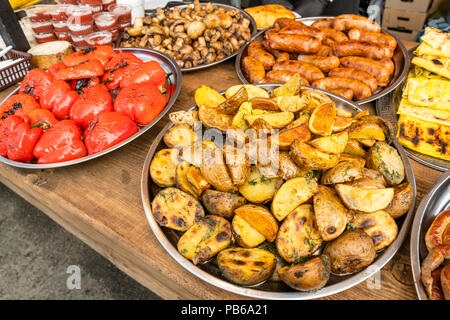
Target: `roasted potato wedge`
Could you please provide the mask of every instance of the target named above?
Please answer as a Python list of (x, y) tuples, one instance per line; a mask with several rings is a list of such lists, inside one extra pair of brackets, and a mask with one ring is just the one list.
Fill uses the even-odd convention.
[(314, 172), (310, 169), (301, 168), (293, 161), (288, 152), (279, 152), (279, 176), (285, 180), (292, 179), (298, 177), (302, 177), (309, 178), (314, 176)]
[(233, 217), (235, 209), (243, 205), (247, 202), (245, 198), (237, 194), (208, 189), (203, 192), (201, 198), (204, 208), (211, 214), (221, 216), (227, 219), (231, 219)]
[(372, 140), (385, 141), (385, 135), (382, 128), (377, 123), (373, 123), (360, 121), (356, 121), (350, 126), (348, 130), (349, 134), (349, 139), (355, 139), (359, 140), (361, 139), (368, 140)]
[(182, 255), (196, 264), (205, 262), (222, 250), (228, 247), (231, 241), (231, 227), (229, 222), (225, 219), (219, 216), (214, 215), (210, 215), (202, 218), (194, 223), (179, 239), (177, 245), (178, 250)]
[(366, 152), (359, 142), (357, 140), (353, 139), (348, 139), (348, 141), (345, 147), (343, 152), (349, 154), (359, 157), (365, 158), (366, 154)]
[(369, 147), (373, 146), (376, 142), (376, 140), (370, 139), (359, 139), (358, 142), (359, 142), (363, 145), (367, 147)]
[[(180, 161), (182, 162), (179, 162), (176, 168), (176, 178), (175, 176), (176, 183), (176, 187), (180, 189), (185, 192), (186, 192), (198, 199), (199, 198), (201, 193), (198, 193), (196, 188), (188, 181), (188, 173), (191, 167), (196, 168), (196, 167), (185, 161)], [(203, 179), (208, 185), (210, 184), (207, 181)]]
[(317, 193), (313, 196), (314, 210), (317, 226), (322, 239), (325, 241), (333, 240), (343, 233), (347, 224), (347, 217), (348, 211), (342, 203), (334, 190), (328, 187), (321, 185), (319, 185)]
[(330, 277), (331, 266), (329, 257), (326, 255), (321, 255), (305, 262), (296, 264), (278, 269), (278, 273), (282, 281), (294, 290), (302, 291), (304, 292), (317, 290), (325, 286)]
[(391, 217), (395, 219), (401, 216), (407, 212), (411, 206), (413, 202), (414, 198), (414, 190), (411, 184), (404, 182), (400, 184), (395, 186), (394, 187), (394, 196), (392, 202), (383, 210), (391, 215)]
[(253, 109), (261, 110), (280, 111), (290, 111), (288, 110), (280, 110), (280, 108), (275, 100), (267, 98), (261, 97), (254, 97), (250, 100)]
[(204, 215), (204, 210), (201, 204), (191, 195), (174, 187), (171, 187), (160, 190), (152, 202), (152, 213), (154, 218), (159, 225), (172, 229), (181, 231), (185, 231), (191, 227), (194, 223), (196, 221), (200, 220)]
[(353, 273), (371, 264), (374, 260), (376, 256), (375, 246), (371, 238), (365, 232), (357, 230), (347, 230), (339, 237), (328, 243), (323, 253), (330, 257), (331, 273), (341, 275)]
[(313, 110), (309, 122), (309, 129), (315, 134), (323, 136), (331, 135), (336, 117), (336, 108), (334, 102), (327, 102), (320, 105)]
[(301, 79), (300, 74), (296, 73), (285, 83), (274, 90), (273, 93), (275, 97), (282, 96), (293, 96), (298, 95), (302, 87), (301, 84)]
[(194, 143), (195, 139), (195, 134), (191, 127), (185, 124), (182, 124), (171, 127), (163, 137), (164, 143), (170, 148), (179, 147), (183, 147), (188, 146)]
[(394, 195), (394, 188), (374, 189), (368, 189), (358, 188), (342, 184), (336, 184), (335, 187), (342, 201), (346, 207), (352, 210), (363, 212), (373, 212), (381, 210), (386, 208), (392, 200)]
[(264, 132), (267, 136), (268, 135), (272, 134), (273, 130), (272, 126), (264, 120), (260, 118), (255, 120), (250, 127), (252, 129), (256, 131), (256, 135), (259, 136)]
[(280, 111), (293, 112), (297, 112), (301, 110), (306, 107), (309, 103), (309, 96), (305, 95), (299, 96), (300, 95), (296, 95), (292, 96), (276, 96), (274, 99), (279, 107)]
[(379, 171), (371, 169), (366, 168), (362, 168), (362, 171), (363, 177), (371, 178), (376, 180), (385, 187), (387, 186), (387, 183), (383, 176)]
[(301, 90), (301, 94), (304, 95), (309, 95), (310, 97), (310, 102), (305, 108), (305, 110), (312, 110), (318, 106), (324, 103), (328, 102), (332, 102), (331, 98), (325, 94), (322, 93), (318, 91), (312, 89), (302, 88)]
[(245, 220), (241, 217), (235, 214), (232, 220), (232, 231), (234, 238), (239, 246), (246, 248), (253, 248), (265, 241), (264, 235), (259, 232), (254, 228)]
[(290, 147), (290, 151), (292, 159), (300, 166), (312, 169), (325, 170), (330, 168), (334, 166), (338, 163), (339, 159), (338, 155), (327, 153), (322, 152), (306, 143), (298, 140), (294, 140)]
[(233, 146), (227, 145), (223, 147), (226, 166), (231, 177), (232, 183), (237, 186), (243, 185), (247, 180), (250, 173), (250, 166), (248, 158), (245, 152), (244, 148), (237, 148)]
[(203, 85), (195, 91), (195, 102), (197, 106), (204, 105), (213, 108), (215, 108), (220, 104), (226, 100), (226, 98), (220, 94), (220, 93), (213, 89), (204, 85)]
[(233, 192), (237, 190), (236, 186), (234, 185), (226, 167), (224, 159), (222, 150), (214, 146), (215, 147), (209, 147), (203, 148), (203, 153), (202, 162), (200, 166), (201, 173), (207, 182), (212, 185), (216, 190), (228, 192)]
[(352, 112), (344, 110), (337, 108), (336, 109), (336, 116), (348, 118), (352, 118), (353, 116)]
[(380, 250), (391, 244), (395, 239), (397, 235), (398, 229), (397, 225), (393, 218), (386, 212), (382, 210), (370, 213), (357, 213), (351, 222), (351, 226), (359, 229), (363, 231), (370, 236), (374, 243), (376, 251)]
[(250, 100), (255, 97), (271, 98), (268, 92), (264, 89), (254, 85), (246, 84), (242, 84), (240, 85), (235, 85), (231, 87), (228, 88), (225, 93), (225, 96), (227, 99), (231, 97), (242, 87), (244, 87), (247, 91), (248, 96), (248, 100)]
[(389, 145), (385, 142), (377, 142), (371, 147), (367, 153), (366, 160), (367, 168), (373, 169), (379, 171), (387, 181), (388, 185), (392, 186), (400, 184), (404, 180), (405, 176), (405, 171), (404, 167), (403, 162), (397, 150)]
[(280, 150), (289, 150), (290, 147), (293, 141), (296, 140), (305, 142), (310, 141), (312, 135), (310, 131), (307, 123), (304, 123), (300, 125), (281, 132), (278, 135), (278, 143)]
[(275, 129), (279, 129), (283, 128), (295, 119), (294, 113), (290, 112), (276, 112), (274, 113), (267, 113), (258, 115), (250, 114), (245, 114), (244, 118), (250, 126), (251, 126), (256, 119), (262, 119), (271, 125), (271, 127)]
[(317, 138), (309, 142), (310, 145), (316, 148), (320, 151), (328, 153), (339, 154), (345, 151), (348, 139), (348, 133), (345, 131), (327, 136)]
[[(353, 119), (351, 118), (346, 117), (337, 115), (335, 121), (333, 125), (332, 130), (333, 133), (342, 131), (350, 127), (353, 122)], [(335, 109), (338, 110), (340, 109)]]
[(296, 119), (285, 127), (282, 131), (282, 132), (302, 125), (309, 122), (310, 114), (308, 111), (303, 111), (296, 113)]
[(359, 165), (352, 161), (342, 161), (332, 168), (326, 171), (322, 176), (321, 180), (322, 184), (328, 185), (333, 184), (337, 184), (352, 181), (359, 179), (363, 177), (362, 169)]
[(156, 184), (161, 187), (167, 187), (174, 186), (175, 184), (176, 167), (179, 162), (178, 157), (178, 150), (174, 149), (162, 149), (156, 153), (151, 163), (150, 168), (150, 175), (153, 181)]
[(251, 114), (252, 110), (252, 106), (251, 102), (246, 102), (242, 103), (237, 112), (234, 116), (232, 122), (232, 126), (235, 127), (240, 128), (243, 130), (247, 130), (249, 126), (245, 120), (245, 115), (250, 114)]
[(249, 202), (256, 203), (265, 203), (271, 201), (276, 191), (281, 185), (284, 181), (280, 178), (275, 178), (269, 179), (264, 177), (255, 166), (251, 166), (250, 174), (247, 180), (243, 185), (239, 186), (239, 191)]
[(309, 204), (305, 204), (299, 206), (288, 215), (279, 227), (279, 231), (276, 240), (277, 251), (282, 258), (289, 263), (298, 263), (306, 257), (310, 256), (322, 246), (323, 242), (319, 232), (316, 227), (316, 222), (313, 207)]
[(273, 214), (278, 221), (282, 221), (287, 215), (297, 207), (308, 200), (316, 193), (318, 189), (318, 185), (315, 179), (311, 178), (298, 177), (289, 180), (284, 183), (276, 192), (273, 199), (271, 206), (271, 210)]
[(247, 91), (245, 87), (241, 87), (235, 94), (217, 106), (217, 108), (218, 112), (226, 114), (235, 114), (243, 103), (248, 101), (248, 95)]
[(362, 122), (370, 123), (374, 123), (381, 127), (384, 133), (386, 138), (389, 138), (390, 134), (390, 131), (383, 118), (379, 116), (375, 115), (362, 115), (359, 120)]
[[(381, 184), (379, 180), (367, 177), (363, 177), (356, 180), (349, 182), (343, 184), (358, 188), (369, 189), (381, 189), (385, 188), (385, 185)], [(394, 196), (395, 198), (395, 193)]]
[(278, 225), (277, 220), (273, 216), (269, 210), (262, 206), (258, 206), (253, 204), (247, 204), (235, 209), (235, 216), (238, 216), (245, 220), (248, 224), (264, 236), (267, 241), (272, 242), (275, 240), (278, 230)]
[(187, 125), (193, 128), (196, 120), (197, 122), (199, 119), (197, 110), (181, 110), (179, 111), (173, 112), (169, 114), (169, 117), (170, 121), (175, 125), (173, 126), (182, 125)]
[(201, 172), (199, 168), (192, 165), (191, 164), (188, 168), (186, 176), (188, 182), (192, 187), (195, 191), (196, 194), (200, 195), (202, 194), (204, 190), (212, 188), (211, 187), (211, 186), (204, 178), (201, 174)]
[(246, 249), (244, 248), (232, 248), (221, 251), (217, 256), (217, 260), (218, 266), (225, 278), (239, 285), (248, 286), (260, 283), (270, 278), (276, 267), (276, 259), (275, 255), (265, 250), (257, 248)]
[(363, 168), (365, 166), (365, 162), (366, 162), (364, 158), (359, 157), (352, 155), (344, 153), (343, 153), (339, 155), (339, 162), (346, 161), (350, 161), (354, 162), (358, 165)]
[(198, 105), (199, 113), (199, 119), (205, 126), (218, 129), (224, 132), (232, 126), (233, 119), (233, 115), (224, 114), (219, 112), (216, 108), (203, 105)]

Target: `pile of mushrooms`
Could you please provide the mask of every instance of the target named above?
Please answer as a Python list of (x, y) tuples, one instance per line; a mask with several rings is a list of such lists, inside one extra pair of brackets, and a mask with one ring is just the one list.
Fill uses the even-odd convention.
[(222, 7), (216, 7), (212, 3), (202, 4), (197, 0), (182, 10), (178, 7), (165, 10), (158, 8), (156, 17), (136, 18), (133, 26), (127, 29), (120, 44), (121, 47), (142, 47), (149, 48), (163, 52), (174, 58), (181, 68), (189, 68), (204, 64), (208, 64), (227, 57), (244, 45), (251, 38), (250, 21), (237, 9), (232, 10)]

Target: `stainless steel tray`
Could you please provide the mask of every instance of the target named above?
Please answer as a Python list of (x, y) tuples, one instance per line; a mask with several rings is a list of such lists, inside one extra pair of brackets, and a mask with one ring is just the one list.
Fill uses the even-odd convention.
[[(166, 80), (166, 84), (172, 89), (168, 91), (168, 101), (166, 105), (159, 115), (149, 124), (144, 126), (139, 126), (139, 131), (135, 134), (127, 139), (101, 152), (70, 161), (50, 164), (39, 164), (28, 162), (21, 162), (13, 161), (5, 157), (0, 156), (0, 162), (2, 162), (12, 166), (29, 169), (42, 169), (55, 168), (78, 164), (101, 156), (111, 152), (127, 144), (142, 135), (159, 121), (171, 108), (175, 102), (181, 90), (182, 76), (180, 69), (173, 59), (167, 55), (154, 50), (138, 48), (116, 48), (115, 51), (122, 52), (131, 52), (144, 61), (154, 60), (158, 62), (169, 75)], [(1, 104), (20, 89), (18, 88), (5, 98), (5, 99)]]
[[(151, 209), (151, 202), (158, 189), (149, 176), (149, 168), (155, 153), (165, 147), (162, 139), (167, 130), (173, 126), (170, 122), (161, 131), (150, 148), (143, 167), (141, 179), (141, 196), (146, 217), (153, 232), (166, 251), (183, 267), (194, 275), (210, 284), (233, 293), (254, 298), (281, 300), (301, 300), (318, 298), (334, 294), (350, 288), (362, 282), (380, 270), (395, 254), (399, 250), (409, 231), (414, 212), (414, 200), (408, 213), (396, 220), (399, 230), (397, 237), (392, 244), (383, 251), (379, 252), (375, 260), (371, 266), (357, 273), (344, 276), (331, 276), (327, 286), (317, 291), (311, 292), (298, 292), (291, 289), (283, 283), (271, 278), (261, 285), (252, 287), (244, 287), (236, 285), (224, 279), (221, 274), (213, 259), (207, 263), (196, 266), (180, 254), (177, 250), (177, 244), (180, 234), (167, 228), (160, 227), (153, 217)], [(330, 96), (335, 103), (337, 108), (355, 113), (363, 110), (360, 106), (340, 96), (315, 88), (311, 88)], [(407, 181), (413, 186), (415, 200), (416, 192), (416, 187), (414, 175), (407, 156), (397, 140), (393, 137), (393, 143), (402, 158), (405, 168)], [(281, 85), (280, 83), (256, 84), (270, 91)], [(197, 109), (196, 104), (188, 110)], [(388, 127), (392, 129), (391, 125), (387, 123)]]
[[(382, 28), (382, 32), (390, 35), (395, 38), (398, 44), (392, 59), (394, 63), (394, 71), (387, 85), (382, 88), (378, 87), (374, 92), (371, 97), (355, 101), (360, 105), (376, 100), (392, 91), (402, 83), (408, 72), (410, 63), (406, 49), (399, 39), (387, 31)], [(269, 27), (258, 32), (241, 50), (237, 56), (235, 66), (238, 77), (244, 83), (250, 83), (247, 77), (241, 68), (242, 60), (247, 54), (248, 45), (255, 40), (263, 40), (263, 38), (265, 31), (273, 27)], [(328, 18), (335, 18), (328, 16), (323, 16), (319, 17), (312, 17), (295, 19), (307, 25), (311, 25), (315, 21)]]
[(421, 281), (421, 263), (428, 253), (424, 239), (427, 231), (431, 224), (439, 213), (450, 208), (450, 169), (447, 172), (442, 174), (440, 178), (436, 182), (432, 188), (421, 201), (416, 213), (413, 223), (410, 242), (410, 250), (411, 264), (415, 288), (418, 296), (420, 300), (427, 300), (428, 298), (424, 287)]
[[(239, 54), (243, 48), (247, 45), (247, 43), (238, 50), (234, 52), (230, 55), (222, 59), (213, 62), (208, 64), (205, 64), (189, 68), (180, 68), (181, 72), (187, 72), (194, 71), (210, 67), (216, 65), (234, 57)], [(219, 7), (223, 7), (232, 10), (239, 10), (244, 16), (250, 20), (250, 25), (252, 38), (256, 34), (257, 30), (257, 26), (255, 21), (252, 16), (243, 10), (239, 8), (229, 5), (217, 3), (212, 3), (213, 5)], [(115, 45), (119, 48), (121, 40), (123, 33)], [(189, 5), (181, 5), (177, 6), (183, 9)], [(168, 11), (176, 6), (173, 6), (167, 9)]]

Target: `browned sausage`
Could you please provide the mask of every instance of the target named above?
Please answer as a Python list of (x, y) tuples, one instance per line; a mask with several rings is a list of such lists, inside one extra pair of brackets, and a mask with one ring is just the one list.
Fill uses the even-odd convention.
[(324, 78), (324, 74), (320, 69), (315, 66), (305, 62), (294, 60), (290, 60), (286, 61), (276, 62), (274, 66), (273, 65), (273, 70), (284, 70), (299, 73), (303, 77), (309, 82), (319, 79)]
[(391, 36), (380, 32), (364, 31), (359, 29), (353, 28), (355, 29), (351, 29), (348, 33), (348, 36), (350, 40), (356, 40), (363, 41), (380, 45), (385, 46), (392, 47), (390, 48), (395, 49), (397, 45), (397, 42), (394, 37)]
[[(289, 71), (283, 70), (271, 70), (266, 73), (266, 82), (286, 82), (292, 78), (293, 76), (297, 74), (297, 73)], [(299, 74), (300, 76), (300, 81), (301, 85), (305, 85), (309, 86), (309, 82), (303, 77)]]
[(361, 81), (362, 82), (369, 86), (372, 91), (372, 92), (376, 90), (377, 86), (377, 81), (372, 75), (365, 71), (352, 68), (348, 68), (340, 67), (330, 71), (327, 76), (333, 76), (349, 78)]
[(329, 90), (329, 91), (337, 94), (346, 98), (350, 100), (352, 100), (354, 94), (353, 91), (354, 90), (342, 88), (336, 88), (338, 89), (333, 89)]
[(352, 56), (359, 56), (366, 57), (378, 60), (384, 59), (392, 57), (394, 52), (391, 47), (387, 46), (383, 46), (371, 43), (354, 40), (347, 40), (340, 42), (335, 42), (332, 47), (335, 55), (339, 57)]
[(262, 40), (261, 43), (264, 49), (265, 50), (272, 54), (276, 59), (277, 62), (280, 61), (290, 60), (290, 54), (286, 52), (283, 52), (279, 50), (271, 49), (268, 45), (267, 40)]
[(315, 55), (298, 55), (298, 60), (306, 62), (311, 64), (317, 67), (323, 71), (326, 72), (338, 67), (340, 63), (339, 58), (335, 56), (324, 57)]
[(259, 61), (253, 57), (249, 56), (246, 56), (242, 61), (242, 67), (244, 71), (248, 76), (251, 83), (259, 83), (264, 82), (265, 78), (265, 70), (263, 64)]
[(289, 25), (279, 30), (280, 33), (293, 34), (304, 35), (311, 36), (320, 40), (321, 41), (323, 40), (325, 36), (325, 32), (317, 28), (304, 25), (305, 24), (301, 23), (297, 25)]
[(381, 30), (380, 26), (374, 21), (362, 16), (351, 14), (342, 14), (344, 15), (337, 16), (334, 22), (333, 28), (339, 31), (349, 30), (353, 28), (356, 28), (367, 31), (380, 32)]
[(349, 67), (365, 71), (372, 75), (377, 80), (378, 86), (382, 87), (387, 85), (390, 77), (394, 70), (394, 65), (391, 59), (377, 60), (372, 59), (364, 57), (351, 56), (347, 57), (340, 58), (341, 65), (345, 67)]
[(266, 70), (270, 70), (275, 62), (275, 60), (274, 56), (265, 50), (264, 49), (261, 43), (257, 41), (254, 41), (249, 44), (248, 49), (248, 55), (253, 57), (261, 62)]
[(273, 23), (274, 28), (279, 29), (283, 28), (289, 25), (303, 24), (303, 23), (294, 19), (290, 18), (282, 17), (283, 18), (279, 18)]
[(348, 40), (348, 38), (343, 32), (335, 30), (336, 29), (325, 27), (320, 28), (324, 33), (325, 31), (325, 38), (327, 38), (337, 42), (340, 42)]
[(318, 52), (316, 54), (317, 56), (321, 56), (325, 57), (332, 56), (333, 54), (332, 48), (329, 46), (325, 45), (321, 45)]
[(340, 77), (328, 77), (314, 81), (311, 85), (320, 89), (326, 90), (345, 89), (352, 89), (355, 99), (359, 100), (367, 98), (371, 96), (371, 91), (369, 87), (364, 83), (360, 81), (348, 78)]
[(312, 27), (320, 28), (324, 27), (333, 28), (334, 22), (335, 19), (333, 18), (326, 18), (328, 19), (324, 19), (318, 20), (311, 24)]
[(274, 33), (267, 39), (267, 43), (270, 48), (283, 51), (299, 53), (314, 53), (318, 51), (321, 45), (321, 41), (319, 39), (312, 37), (303, 35), (287, 34), (278, 33)]

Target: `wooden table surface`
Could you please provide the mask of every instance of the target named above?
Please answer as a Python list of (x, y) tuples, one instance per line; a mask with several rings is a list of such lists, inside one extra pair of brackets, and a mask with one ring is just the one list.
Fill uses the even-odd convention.
[[(168, 299), (244, 299), (244, 297), (227, 292), (206, 283), (188, 272), (169, 256), (153, 234), (147, 222), (142, 205), (140, 193), (140, 179), (144, 160), (154, 138), (168, 121), (167, 114), (162, 120), (144, 135), (122, 148), (102, 157), (77, 165), (57, 169), (41, 170), (23, 170), (0, 163), (0, 181), (46, 214), (63, 227), (108, 259), (124, 272), (163, 298)], [(411, 273), (408, 237), (399, 251), (394, 257), (381, 271), (381, 289), (369, 289), (365, 282), (343, 292), (324, 298), (332, 299), (417, 299)], [(186, 109), (194, 103), (194, 92), (201, 85), (210, 86), (217, 90), (224, 90), (232, 85), (240, 83), (234, 69), (234, 60), (200, 71), (183, 74), (183, 86), (178, 99), (171, 111)], [(442, 173), (410, 160), (416, 177), (418, 196), (416, 205)], [(0, 93), (0, 101), (14, 89), (10, 88)], [(409, 50), (415, 43), (404, 42)]]

